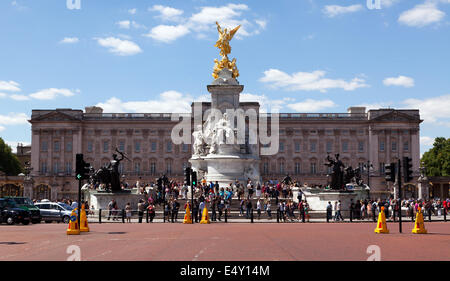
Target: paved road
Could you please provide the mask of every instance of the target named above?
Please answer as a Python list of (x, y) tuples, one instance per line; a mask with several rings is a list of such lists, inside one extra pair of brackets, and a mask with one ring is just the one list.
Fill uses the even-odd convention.
[(425, 235), (415, 235), (410, 233), (414, 223), (403, 223), (403, 234), (398, 234), (398, 224), (388, 223), (391, 234), (374, 234), (375, 223), (360, 223), (354, 224), (338, 223), (328, 224), (324, 223), (304, 224), (295, 223), (285, 224), (262, 223), (254, 224), (245, 223), (233, 224), (188, 225), (178, 224), (91, 224), (91, 232), (69, 237), (65, 232), (67, 226), (63, 224), (42, 224), (23, 226), (0, 225), (0, 260), (65, 260), (71, 255), (66, 252), (69, 245), (76, 245), (80, 247), (82, 260), (181, 260), (185, 261), (240, 260), (368, 260), (367, 248), (372, 244), (380, 247), (382, 260), (450, 260), (450, 223), (436, 222), (425, 224), (430, 234)]

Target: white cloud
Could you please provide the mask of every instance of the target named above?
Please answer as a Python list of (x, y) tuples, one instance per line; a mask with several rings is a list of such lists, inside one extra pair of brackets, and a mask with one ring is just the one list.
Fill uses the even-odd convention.
[(14, 81), (0, 81), (0, 90), (4, 91), (8, 91), (17, 92), (22, 90), (19, 88), (20, 84)]
[(132, 15), (136, 14), (137, 10), (136, 8), (132, 8), (134, 9), (130, 9), (129, 8), (128, 13)]
[(363, 10), (363, 6), (361, 4), (357, 4), (355, 5), (346, 6), (332, 5), (326, 5), (322, 11), (325, 15), (331, 18), (343, 14), (353, 13), (359, 11)]
[(130, 27), (131, 22), (128, 20), (122, 20), (124, 21), (120, 21), (116, 23), (119, 27), (125, 29), (129, 29)]
[(403, 24), (410, 26), (421, 27), (435, 23), (439, 22), (444, 18), (445, 14), (444, 12), (438, 9), (436, 3), (432, 2), (425, 2), (425, 3), (417, 5), (413, 8), (404, 12), (399, 16), (398, 21)]
[[(35, 99), (44, 100), (50, 100), (55, 98), (58, 96), (62, 96), (69, 97), (74, 95), (76, 94), (72, 91), (68, 89), (47, 88), (31, 94), (29, 96)], [(79, 90), (78, 90), (74, 92), (79, 92)]]
[(31, 99), (28, 96), (24, 95), (23, 95), (14, 94), (9, 97), (12, 99), (18, 101), (23, 101)]
[(381, 8), (386, 8), (390, 7), (400, 1), (398, 0), (381, 0)]
[(77, 43), (79, 42), (79, 38), (75, 37), (66, 37), (59, 42), (62, 44), (72, 44)]
[(317, 112), (322, 110), (328, 108), (336, 107), (337, 105), (331, 100), (319, 100), (307, 99), (303, 101), (296, 103), (290, 103), (286, 106), (289, 108), (296, 111), (297, 112)]
[(290, 98), (278, 99), (273, 100), (264, 95), (258, 95), (247, 93), (244, 93), (240, 94), (240, 101), (245, 102), (259, 102), (260, 106), (260, 112), (267, 112), (278, 113), (285, 106), (287, 102), (292, 101)]
[(256, 24), (257, 24), (263, 29), (265, 29), (267, 25), (267, 21), (265, 20), (255, 20)]
[(233, 28), (241, 24), (241, 27), (235, 36), (237, 40), (244, 37), (259, 34), (261, 30), (265, 29), (268, 22), (262, 19), (257, 19), (252, 22), (242, 17), (242, 12), (249, 10), (248, 6), (243, 4), (229, 4), (225, 6), (216, 7), (208, 6), (200, 8), (199, 12), (193, 14), (189, 17), (182, 17), (183, 11), (169, 7), (156, 5), (148, 10), (161, 12), (159, 17), (164, 21), (175, 21), (180, 24), (174, 25), (159, 25), (153, 28), (149, 33), (143, 35), (159, 41), (169, 43), (189, 33), (194, 33), (197, 38), (202, 39), (206, 37), (206, 32), (215, 32), (217, 28), (215, 22), (218, 21), (222, 28)]
[(332, 79), (324, 78), (326, 71), (300, 72), (294, 73), (291, 75), (277, 69), (270, 69), (264, 72), (264, 76), (258, 80), (265, 83), (270, 83), (271, 88), (284, 88), (285, 90), (294, 91), (302, 90), (307, 91), (316, 91), (325, 92), (329, 89), (334, 89), (339, 88), (348, 91), (352, 91), (359, 88), (368, 87), (364, 79), (356, 77), (349, 81), (347, 81), (340, 79)]
[(160, 18), (165, 21), (179, 21), (181, 15), (185, 12), (182, 10), (176, 9), (171, 7), (159, 5), (154, 5), (153, 7), (148, 9), (150, 11), (154, 11), (159, 12), (160, 15), (156, 17)]
[(4, 131), (6, 128), (2, 126), (0, 126), (0, 132)]
[(108, 48), (111, 53), (116, 54), (121, 56), (125, 56), (134, 55), (142, 52), (141, 48), (135, 43), (131, 41), (127, 40), (122, 40), (118, 38), (112, 37), (108, 37), (106, 38), (94, 38), (97, 40), (98, 44), (104, 47)]
[(164, 42), (165, 43), (169, 43), (189, 33), (190, 32), (188, 28), (186, 26), (182, 25), (173, 26), (167, 25), (159, 25), (151, 29), (151, 31), (147, 34), (144, 36), (150, 37), (158, 41)]
[(394, 86), (413, 87), (414, 85), (414, 80), (413, 78), (400, 75), (401, 76), (395, 77), (389, 77), (383, 80), (383, 84), (387, 86)]
[(422, 99), (408, 99), (402, 102), (407, 108), (419, 109), (420, 111), (421, 119), (424, 119), (424, 122), (430, 122), (439, 125), (443, 126), (450, 127), (450, 94), (446, 95), (420, 100)]
[(434, 142), (434, 138), (426, 136), (422, 136), (421, 138), (420, 136), (420, 144), (423, 145), (428, 146), (432, 146)]
[(136, 101), (124, 102), (119, 99), (115, 97), (111, 98), (103, 103), (98, 103), (97, 106), (102, 107), (104, 112), (117, 113), (133, 112), (140, 113), (184, 113), (191, 112), (191, 103), (193, 102), (193, 98), (188, 95), (184, 95), (176, 91), (167, 91), (160, 94), (159, 100)]
[(9, 126), (10, 125), (18, 125), (29, 124), (27, 120), (30, 118), (24, 113), (10, 113), (7, 115), (0, 115), (0, 124), (3, 125)]
[(0, 93), (0, 98), (6, 98), (7, 96), (8, 95), (4, 93)]

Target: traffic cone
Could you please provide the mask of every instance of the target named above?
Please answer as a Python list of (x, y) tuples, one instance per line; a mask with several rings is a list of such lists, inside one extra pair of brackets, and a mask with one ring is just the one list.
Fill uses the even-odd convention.
[(76, 209), (74, 209), (71, 214), (69, 223), (68, 228), (66, 231), (66, 234), (69, 235), (78, 235), (80, 234), (80, 230), (78, 226), (77, 216), (76, 213)]
[(186, 212), (184, 217), (183, 224), (192, 224), (192, 220), (190, 211), (189, 204), (187, 204), (186, 208)]
[(204, 209), (203, 207), (202, 220), (201, 218), (200, 224), (209, 224), (210, 222), (208, 212), (206, 205), (206, 203)]
[(83, 232), (89, 232), (89, 228), (88, 224), (87, 217), (84, 204), (83, 204), (81, 209), (80, 218), (80, 231)]
[(414, 227), (412, 231), (412, 233), (419, 234), (427, 234), (427, 230), (425, 228), (424, 223), (423, 214), (420, 207), (419, 207), (416, 217)]
[(378, 218), (377, 227), (374, 232), (377, 233), (389, 233), (389, 230), (387, 229), (386, 220), (384, 209), (384, 207), (381, 207), (381, 211), (379, 214)]

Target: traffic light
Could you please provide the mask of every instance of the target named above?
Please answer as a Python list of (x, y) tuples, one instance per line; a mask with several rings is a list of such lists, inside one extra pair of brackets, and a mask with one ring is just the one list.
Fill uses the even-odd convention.
[(396, 165), (395, 163), (391, 163), (389, 164), (385, 164), (385, 175), (386, 173), (385, 180), (388, 181), (395, 182), (396, 174)]
[(191, 173), (192, 171), (190, 167), (186, 167), (184, 173), (185, 179), (184, 183), (186, 186), (190, 186)]
[(195, 186), (196, 186), (197, 182), (197, 172), (193, 171), (192, 172), (192, 185)]
[(406, 183), (410, 182), (413, 178), (412, 175), (413, 171), (412, 170), (412, 159), (408, 157), (403, 157), (403, 178), (405, 183)]
[(89, 179), (90, 168), (91, 168), (89, 163), (86, 163), (83, 158), (83, 154), (76, 154), (76, 179), (81, 180), (85, 179)]

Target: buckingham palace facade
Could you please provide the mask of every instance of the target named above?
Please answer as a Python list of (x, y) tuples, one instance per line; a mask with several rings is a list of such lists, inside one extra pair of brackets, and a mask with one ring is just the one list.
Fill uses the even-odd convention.
[[(121, 162), (120, 170), (128, 183), (134, 183), (138, 178), (142, 182), (154, 182), (156, 177), (165, 174), (170, 178), (183, 182), (183, 171), (192, 155), (192, 144), (174, 144), (171, 140), (171, 130), (178, 122), (172, 120), (170, 113), (104, 113), (100, 107), (87, 107), (84, 111), (75, 109), (33, 110), (31, 118), (32, 132), (31, 162), (34, 185), (47, 189), (47, 199), (77, 198), (77, 183), (75, 179), (75, 158), (77, 153), (83, 153), (85, 161), (90, 163), (96, 169), (108, 163), (116, 148), (124, 152), (129, 159)], [(327, 184), (329, 169), (325, 164), (327, 155), (340, 154), (340, 158), (346, 166), (365, 167), (361, 177), (366, 183), (369, 175), (371, 193), (377, 197), (386, 197), (393, 192), (392, 183), (387, 184), (384, 179), (384, 164), (392, 162), (405, 156), (411, 157), (415, 178), (404, 196), (417, 196), (416, 181), (419, 174), (420, 150), (420, 120), (419, 110), (413, 109), (402, 110), (390, 109), (367, 110), (363, 107), (350, 107), (347, 113), (279, 113), (279, 149), (277, 154), (269, 156), (261, 156), (260, 173), (264, 181), (283, 178), (288, 173), (293, 179), (309, 186)], [(244, 107), (259, 107), (258, 102), (248, 103), (243, 102)], [(192, 114), (187, 113), (183, 116), (193, 119)], [(211, 103), (204, 102), (207, 108)]]

